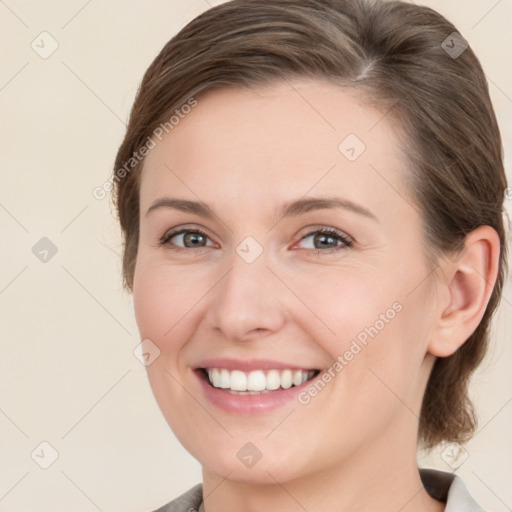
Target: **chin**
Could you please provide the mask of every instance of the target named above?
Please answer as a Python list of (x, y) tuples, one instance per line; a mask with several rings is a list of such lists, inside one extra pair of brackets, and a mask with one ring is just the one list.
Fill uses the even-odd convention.
[(290, 468), (290, 464), (282, 460), (269, 461), (263, 462), (263, 458), (252, 467), (246, 467), (238, 461), (234, 462), (231, 460), (222, 461), (214, 460), (210, 461), (209, 458), (205, 461), (199, 460), (202, 466), (204, 471), (214, 474), (223, 479), (225, 478), (232, 482), (243, 484), (260, 485), (275, 485), (277, 480), (280, 483), (296, 479), (303, 475), (296, 466), (292, 471)]

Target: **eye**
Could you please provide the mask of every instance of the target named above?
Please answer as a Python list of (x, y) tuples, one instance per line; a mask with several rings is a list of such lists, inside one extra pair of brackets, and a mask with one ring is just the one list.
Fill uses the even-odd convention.
[[(317, 254), (322, 253), (338, 252), (345, 248), (351, 247), (353, 243), (351, 239), (341, 232), (332, 228), (319, 227), (318, 229), (311, 231), (300, 239), (299, 244), (302, 243), (307, 246), (302, 248), (313, 252)], [(211, 241), (206, 233), (198, 228), (183, 228), (170, 231), (160, 238), (159, 244), (163, 246), (168, 246), (170, 249), (178, 251), (190, 249), (200, 249), (215, 246)]]
[(353, 242), (344, 233), (332, 228), (321, 228), (310, 232), (301, 238), (300, 242), (303, 242), (306, 247), (301, 247), (307, 250), (312, 250), (315, 254), (324, 253), (336, 252), (352, 246)]
[(197, 228), (182, 228), (182, 229), (170, 231), (163, 236), (159, 241), (160, 245), (167, 245), (172, 249), (176, 250), (197, 249), (201, 249), (201, 248), (214, 245), (213, 243), (208, 245), (207, 242), (209, 239), (208, 235), (203, 231)]

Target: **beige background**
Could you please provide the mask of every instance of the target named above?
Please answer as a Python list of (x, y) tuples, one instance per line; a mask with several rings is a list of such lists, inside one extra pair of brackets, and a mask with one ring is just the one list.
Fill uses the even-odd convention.
[[(200, 468), (175, 439), (159, 411), (148, 384), (145, 368), (131, 353), (139, 341), (130, 298), (122, 293), (120, 274), (120, 237), (108, 200), (95, 200), (91, 190), (107, 180), (138, 83), (143, 73), (165, 42), (192, 18), (209, 7), (205, 0), (141, 1), (100, 0), (36, 1), (8, 0), (0, 3), (2, 67), (0, 71), (1, 147), (0, 229), (1, 233), (0, 274), (0, 511), (150, 511), (200, 481)], [(483, 426), (474, 440), (466, 446), (468, 458), (457, 471), (480, 504), (494, 511), (504, 511), (512, 508), (512, 438), (512, 381), (511, 372), (512, 292), (510, 278), (494, 325), (495, 337), (488, 357), (472, 386)], [(512, 47), (510, 36), (511, 0), (430, 0), (423, 2), (445, 14), (468, 40), (484, 64), (505, 142), (507, 170), (511, 184), (512, 126)], [(31, 251), (42, 236), (49, 238), (59, 251), (44, 264)], [(450, 472), (454, 451), (438, 452), (421, 462)], [(50, 52), (52, 44), (59, 44), (54, 53), (43, 59), (31, 46), (32, 42), (39, 53)], [(59, 456), (47, 470), (39, 466), (50, 463), (54, 449)]]

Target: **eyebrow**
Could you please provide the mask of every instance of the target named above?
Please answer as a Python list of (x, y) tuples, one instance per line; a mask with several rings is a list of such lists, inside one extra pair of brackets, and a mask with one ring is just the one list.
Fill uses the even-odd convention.
[(146, 216), (152, 211), (161, 208), (169, 208), (188, 213), (190, 213), (210, 219), (214, 217), (213, 211), (204, 203), (189, 200), (169, 198), (170, 197), (165, 197), (155, 200), (146, 212)]
[[(284, 204), (281, 213), (281, 217), (295, 217), (317, 209), (327, 209), (342, 208), (373, 220), (378, 221), (377, 217), (368, 209), (347, 199), (339, 197), (313, 197), (309, 198), (303, 198), (290, 202)], [(211, 219), (215, 217), (214, 213), (208, 205), (202, 202), (167, 197), (163, 197), (154, 201), (145, 214), (147, 216), (150, 212), (160, 208), (169, 208), (188, 213), (191, 213), (206, 218)]]
[(308, 212), (312, 210), (321, 209), (327, 209), (342, 208), (377, 221), (377, 217), (369, 210), (361, 205), (347, 199), (338, 197), (314, 197), (310, 198), (303, 198), (289, 203), (285, 203), (281, 213), (282, 217), (297, 216)]

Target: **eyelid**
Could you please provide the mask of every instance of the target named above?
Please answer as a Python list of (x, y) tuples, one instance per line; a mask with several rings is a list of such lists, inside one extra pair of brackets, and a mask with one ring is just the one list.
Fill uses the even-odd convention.
[[(164, 233), (159, 239), (159, 245), (165, 246), (170, 243), (170, 239), (178, 235), (190, 232), (198, 233), (202, 235), (215, 244), (210, 236), (205, 229), (197, 225), (182, 225), (182, 226), (171, 228)], [(193, 248), (190, 248), (172, 244), (175, 246), (173, 248), (177, 250), (189, 250)], [(207, 247), (212, 247), (211, 245), (207, 245), (203, 247), (195, 248), (196, 251)]]
[[(297, 241), (293, 243), (292, 248), (298, 244), (303, 240), (318, 233), (322, 233), (332, 236), (340, 241), (340, 244), (334, 247), (317, 249), (315, 248), (305, 248), (302, 250), (318, 253), (323, 253), (336, 252), (353, 246), (354, 240), (352, 237), (339, 229), (324, 225), (305, 226), (303, 230), (307, 230)], [(207, 245), (194, 248), (172, 244), (172, 250), (181, 251), (193, 250), (195, 252), (217, 245), (212, 239), (205, 229), (197, 225), (183, 225), (178, 227), (172, 228), (166, 231), (163, 236), (159, 238), (159, 245), (166, 246), (170, 243), (170, 239), (176, 236), (190, 232), (198, 233), (207, 238)], [(214, 245), (208, 245), (209, 240)]]
[(305, 234), (301, 235), (299, 239), (294, 244), (294, 245), (299, 242), (308, 237), (317, 233), (324, 233), (329, 234), (340, 239), (347, 247), (352, 245), (356, 242), (352, 237), (343, 231), (336, 228), (325, 225), (315, 225), (311, 226), (307, 226), (305, 229), (309, 230)]

